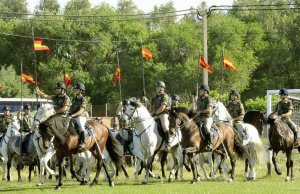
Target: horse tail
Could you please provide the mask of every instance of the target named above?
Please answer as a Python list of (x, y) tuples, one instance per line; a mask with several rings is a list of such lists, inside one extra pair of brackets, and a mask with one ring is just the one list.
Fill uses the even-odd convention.
[(260, 164), (264, 164), (268, 162), (269, 161), (268, 156), (267, 150), (265, 148), (260, 138), (256, 141), (255, 145), (256, 153), (256, 155), (258, 159), (258, 161)]
[(116, 139), (112, 137), (111, 133), (109, 132), (108, 138), (106, 144), (106, 149), (108, 152), (110, 157), (116, 166), (117, 169), (120, 170), (122, 165), (123, 165), (125, 160), (123, 155), (120, 150), (118, 144), (119, 146), (119, 143)]

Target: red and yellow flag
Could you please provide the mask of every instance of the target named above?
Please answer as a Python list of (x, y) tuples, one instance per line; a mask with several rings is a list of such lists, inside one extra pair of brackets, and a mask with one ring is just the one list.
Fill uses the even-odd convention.
[(199, 58), (199, 63), (201, 67), (205, 69), (210, 73), (212, 73), (211, 67), (212, 68), (209, 64), (207, 64), (205, 60), (201, 55)]
[(36, 39), (34, 41), (34, 50), (37, 51), (44, 51), (44, 50), (48, 52), (49, 54), (50, 52), (50, 48), (49, 50), (48, 46), (44, 45), (42, 45), (42, 39), (40, 38)]
[(64, 77), (64, 82), (67, 88), (70, 84), (71, 86), (72, 81), (71, 83), (71, 79), (69, 75), (70, 74), (65, 74)]
[(142, 56), (146, 58), (148, 60), (146, 61), (151, 61), (153, 56), (152, 53), (152, 52), (145, 48), (142, 48)]
[(34, 83), (36, 82), (32, 79), (34, 78), (26, 74), (22, 73), (21, 76), (22, 82)]
[(233, 66), (232, 62), (233, 61), (228, 58), (224, 57), (223, 62), (224, 66), (234, 71), (237, 71), (237, 68), (234, 66)]
[(120, 76), (120, 72), (121, 74), (119, 64), (116, 70), (115, 75), (113, 79), (113, 83), (116, 84), (118, 78), (120, 81), (122, 80)]

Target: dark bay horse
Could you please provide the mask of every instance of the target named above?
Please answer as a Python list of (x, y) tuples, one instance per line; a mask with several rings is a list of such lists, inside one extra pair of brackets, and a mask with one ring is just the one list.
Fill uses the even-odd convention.
[(263, 112), (254, 110), (252, 111), (250, 111), (246, 112), (246, 113), (243, 120), (246, 123), (248, 123), (254, 126), (257, 130), (260, 136), (261, 134), (262, 136), (264, 124), (266, 123), (266, 120)]
[[(60, 189), (62, 185), (62, 178), (63, 160), (66, 156), (70, 158), (70, 169), (71, 173), (77, 180), (83, 184), (87, 181), (77, 175), (74, 168), (72, 156), (75, 154), (86, 151), (78, 148), (78, 143), (79, 139), (77, 133), (73, 130), (69, 128), (70, 120), (69, 118), (66, 118), (59, 115), (53, 115), (49, 117), (45, 120), (45, 116), (50, 116), (49, 111), (53, 112), (51, 105), (44, 105), (44, 107), (40, 107), (35, 116), (34, 125), (39, 124), (39, 129), (41, 134), (44, 141), (44, 145), (46, 148), (49, 144), (50, 140), (54, 135), (54, 145), (56, 150), (56, 154), (59, 165), (59, 171), (58, 184), (55, 189)], [(92, 120), (88, 120), (87, 122), (92, 129), (92, 135), (86, 138), (86, 150), (89, 150), (97, 160), (97, 169), (95, 177), (90, 186), (95, 186), (98, 181), (100, 171), (102, 166), (107, 174), (108, 174), (107, 168), (105, 162), (102, 157), (102, 153), (105, 148), (108, 152), (112, 160), (115, 164), (118, 169), (121, 169), (123, 164), (124, 160), (122, 153), (118, 150), (118, 142), (110, 134), (107, 127), (103, 125)], [(114, 186), (114, 184), (109, 176), (108, 181), (110, 186)]]
[[(185, 159), (185, 155), (187, 155), (190, 161), (193, 174), (193, 178), (192, 183), (198, 182), (197, 171), (195, 167), (195, 162), (193, 159), (194, 154), (210, 151), (206, 149), (207, 143), (203, 137), (198, 126), (195, 121), (186, 114), (182, 112), (170, 111), (169, 119), (170, 121), (170, 130), (173, 128), (180, 128), (182, 133), (182, 145), (183, 151), (184, 165), (188, 168)], [(213, 147), (213, 152), (218, 153), (221, 157), (221, 162), (219, 166), (219, 169), (221, 173), (223, 172), (222, 165), (224, 162), (226, 155), (228, 155), (230, 159), (231, 167), (231, 178), (230, 180), (234, 179), (235, 168), (235, 164), (236, 160), (235, 160), (233, 152), (234, 146), (234, 132), (231, 126), (224, 123), (217, 123), (218, 130), (219, 136), (212, 139)]]
[[(292, 153), (294, 141), (294, 136), (292, 131), (276, 114), (272, 113), (268, 116), (268, 123), (270, 124), (269, 135), (269, 140), (272, 150), (273, 150), (272, 161), (274, 165), (275, 171), (278, 175), (282, 174), (281, 170), (277, 167), (276, 156), (277, 155), (279, 151), (285, 152), (286, 154), (287, 159), (286, 164), (287, 172), (285, 181), (289, 181), (294, 178), (293, 177), (293, 166)], [(300, 152), (300, 148), (298, 148), (299, 153)]]

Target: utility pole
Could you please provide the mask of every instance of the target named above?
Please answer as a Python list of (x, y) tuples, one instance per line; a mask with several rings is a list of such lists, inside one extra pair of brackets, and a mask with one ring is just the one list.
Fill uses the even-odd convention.
[[(203, 56), (206, 62), (208, 63), (207, 48), (207, 6), (205, 1), (203, 2), (202, 3), (202, 16), (203, 38)], [(208, 84), (208, 74), (207, 70), (203, 68), (203, 84)]]

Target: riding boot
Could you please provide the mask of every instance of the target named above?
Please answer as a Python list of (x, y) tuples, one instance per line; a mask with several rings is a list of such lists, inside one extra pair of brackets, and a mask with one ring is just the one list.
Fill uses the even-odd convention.
[(169, 132), (167, 132), (169, 131), (165, 132), (165, 136), (166, 146), (166, 151), (169, 151), (171, 148), (170, 143)]
[(85, 132), (83, 131), (82, 130), (79, 134), (79, 140), (80, 144), (79, 142), (79, 147), (82, 149), (86, 147), (85, 140)]
[(294, 131), (294, 143), (293, 147), (295, 148), (299, 147), (299, 142), (297, 140), (297, 131)]
[(207, 144), (208, 142), (207, 147), (208, 150), (212, 150), (213, 148), (212, 142), (210, 141), (212, 141), (211, 138), (211, 134), (209, 131), (207, 134)]

